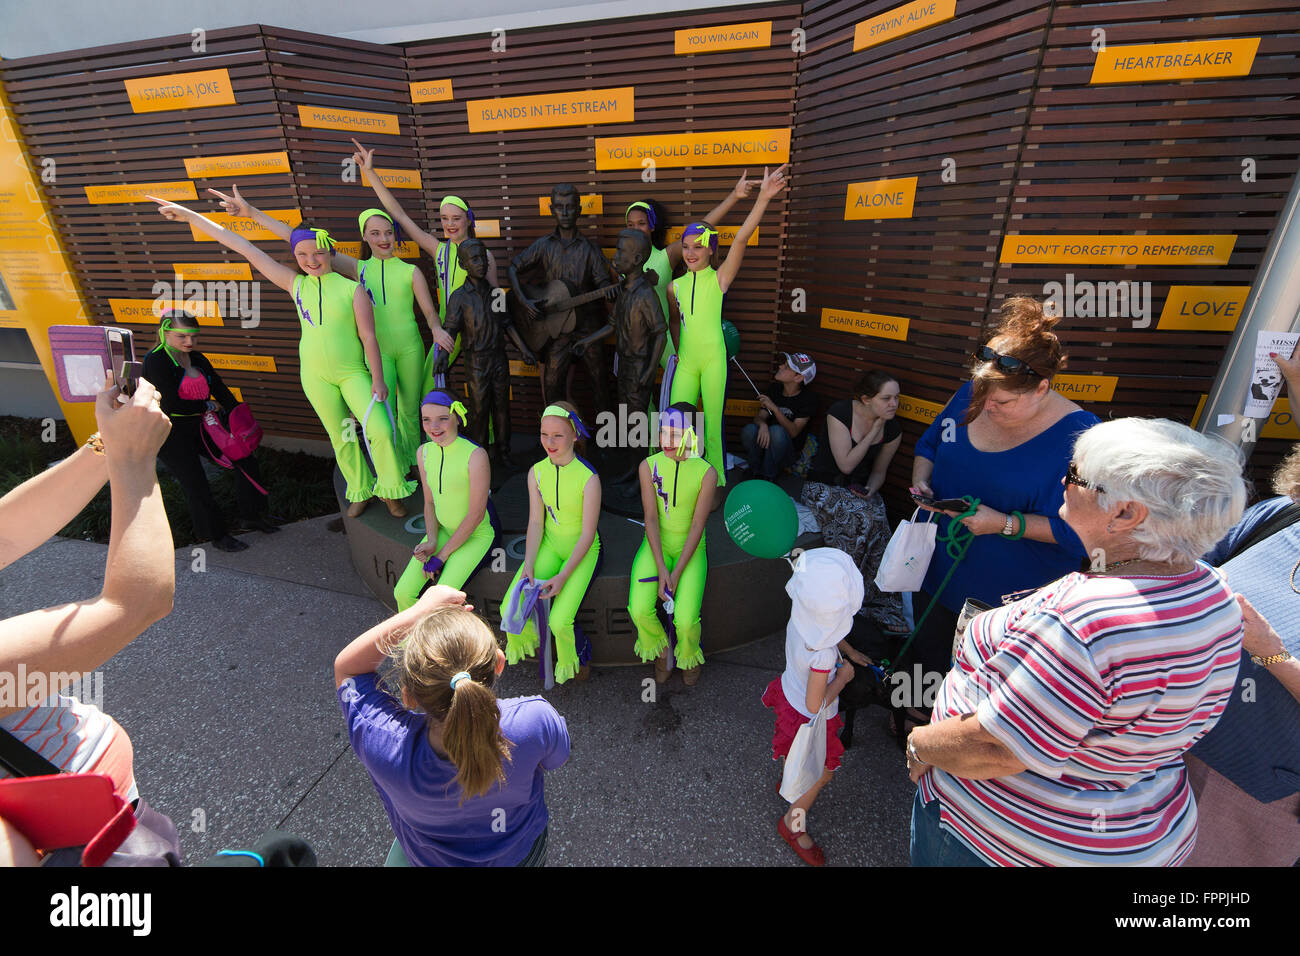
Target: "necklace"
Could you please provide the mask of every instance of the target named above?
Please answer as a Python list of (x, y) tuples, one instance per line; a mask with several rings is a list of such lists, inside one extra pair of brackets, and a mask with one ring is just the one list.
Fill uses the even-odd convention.
[(1134, 558), (1112, 563), (1105, 564), (1104, 568), (1098, 569), (1092, 573), (1108, 573), (1116, 569), (1141, 562), (1143, 559), (1139, 557)]

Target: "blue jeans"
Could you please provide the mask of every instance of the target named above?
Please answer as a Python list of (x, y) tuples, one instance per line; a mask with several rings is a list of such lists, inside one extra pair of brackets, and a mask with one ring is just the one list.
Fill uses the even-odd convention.
[(913, 804), (910, 833), (910, 847), (911, 865), (915, 867), (983, 867), (989, 865), (956, 837), (940, 826), (940, 802), (937, 798), (927, 805), (922, 803), (919, 786)]
[(768, 429), (770, 439), (768, 448), (764, 449), (758, 445), (757, 438), (759, 426), (753, 422), (741, 429), (741, 441), (747, 455), (751, 474), (774, 482), (785, 467), (792, 463), (795, 457), (792, 439), (783, 427), (777, 424), (769, 424)]

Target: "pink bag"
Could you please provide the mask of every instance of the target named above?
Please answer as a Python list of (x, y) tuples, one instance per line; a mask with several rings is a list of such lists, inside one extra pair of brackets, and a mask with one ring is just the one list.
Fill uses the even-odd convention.
[[(263, 435), (262, 428), (253, 417), (250, 407), (245, 403), (239, 403), (228, 415), (229, 428), (223, 425), (219, 416), (210, 410), (202, 414), (202, 434), (205, 447), (214, 462), (228, 470), (237, 466), (233, 462), (249, 457), (259, 445)], [(249, 477), (249, 482), (263, 494), (269, 493)]]

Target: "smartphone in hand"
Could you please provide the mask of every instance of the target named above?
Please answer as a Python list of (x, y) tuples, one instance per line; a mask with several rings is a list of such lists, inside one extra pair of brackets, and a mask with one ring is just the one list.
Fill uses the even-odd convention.
[(969, 503), (962, 498), (938, 499), (920, 494), (916, 492), (910, 492), (912, 499), (919, 504), (942, 511), (954, 511), (961, 512), (967, 510)]
[(140, 378), (142, 364), (135, 360), (132, 331), (110, 326), (55, 325), (49, 328), (49, 341), (61, 398), (67, 403), (93, 402), (103, 388), (110, 370), (123, 395), (131, 395)]

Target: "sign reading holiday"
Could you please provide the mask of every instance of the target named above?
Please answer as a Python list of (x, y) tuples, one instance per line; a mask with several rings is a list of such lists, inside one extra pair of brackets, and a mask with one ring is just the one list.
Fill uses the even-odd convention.
[(1236, 235), (1011, 235), (1004, 237), (1000, 262), (1009, 263), (1127, 264), (1226, 265), (1236, 243)]
[(472, 100), (466, 103), (468, 125), (471, 133), (629, 122), (634, 120), (634, 87), (602, 89)]
[(850, 184), (847, 189), (844, 220), (870, 220), (890, 218), (912, 218), (918, 176)]
[(1190, 80), (1206, 78), (1244, 76), (1250, 73), (1260, 41), (1259, 37), (1247, 38), (1219, 39), (1109, 47), (1098, 52), (1090, 82), (1095, 84)]
[(1177, 329), (1211, 331), (1231, 331), (1235, 328), (1251, 286), (1172, 286), (1169, 291), (1157, 327), (1159, 329)]
[(677, 30), (674, 34), (674, 54), (679, 55), (770, 47), (771, 43), (771, 21), (762, 21), (696, 29)]
[[(603, 194), (582, 194), (580, 213), (584, 215), (594, 215), (603, 213)], [(551, 200), (549, 196), (540, 196), (539, 201), (539, 211), (542, 216), (551, 215)]]
[(299, 106), (298, 110), (300, 123), (303, 127), (395, 135), (399, 134), (398, 117), (393, 114), (365, 112), (339, 109), (330, 107)]
[(766, 129), (597, 138), (595, 142), (597, 170), (638, 169), (651, 165), (663, 168), (706, 166), (778, 166), (789, 161), (791, 128)]
[(855, 28), (853, 48), (854, 52), (896, 39), (933, 25), (952, 19), (955, 14), (956, 0), (916, 0), (918, 1), (894, 8), (878, 16), (858, 23)]
[(212, 70), (172, 74), (123, 81), (133, 111), (137, 113), (229, 105), (236, 103), (227, 68)]
[(412, 103), (416, 104), (434, 102), (448, 101), (453, 99), (452, 79), (448, 78), (409, 84)]
[(872, 336), (904, 341), (907, 337), (910, 320), (905, 317), (901, 317), (836, 309), (822, 308), (820, 328), (846, 331), (861, 335)]

